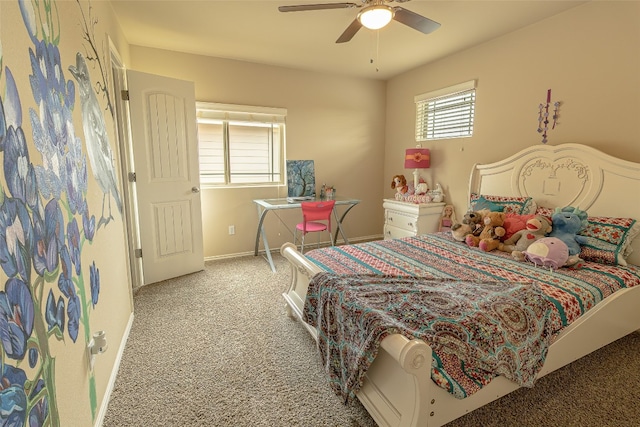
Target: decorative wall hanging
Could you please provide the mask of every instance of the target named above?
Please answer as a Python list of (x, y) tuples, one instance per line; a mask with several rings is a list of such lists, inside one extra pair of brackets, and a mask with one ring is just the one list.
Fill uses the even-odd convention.
[[(542, 143), (545, 144), (548, 142), (547, 135), (549, 128), (549, 106), (551, 102), (551, 89), (548, 89), (546, 103), (544, 104), (539, 104), (539, 108), (538, 125), (537, 132), (543, 134)], [(559, 115), (559, 110), (560, 102), (558, 101), (553, 104), (554, 108), (552, 118), (552, 123), (551, 130), (555, 129)]]

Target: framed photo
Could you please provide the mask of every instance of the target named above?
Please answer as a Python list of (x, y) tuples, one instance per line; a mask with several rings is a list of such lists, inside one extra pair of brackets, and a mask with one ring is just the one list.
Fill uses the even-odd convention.
[(287, 160), (286, 163), (287, 173), (288, 195), (289, 198), (295, 198), (314, 199), (316, 194), (315, 185), (315, 181), (314, 160)]

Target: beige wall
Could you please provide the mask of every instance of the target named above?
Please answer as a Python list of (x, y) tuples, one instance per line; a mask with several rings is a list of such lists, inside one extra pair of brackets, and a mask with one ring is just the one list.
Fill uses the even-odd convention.
[[(195, 82), (196, 99), (200, 101), (287, 108), (287, 159), (311, 159), (315, 161), (317, 192), (323, 182), (336, 187), (338, 195), (360, 198), (362, 202), (350, 212), (345, 221), (344, 228), (348, 236), (362, 237), (382, 234), (383, 213), (381, 200), (385, 181), (382, 173), (385, 129), (385, 82), (351, 78), (167, 51), (136, 46), (131, 46), (131, 69)], [(252, 199), (286, 197), (286, 186), (222, 189), (202, 189), (202, 202), (205, 258), (212, 258), (237, 254), (253, 253), (258, 220), (257, 209)], [(265, 223), (271, 248), (276, 248), (292, 238), (288, 229), (300, 219), (300, 210), (292, 210), (281, 214), (283, 222), (279, 221), (275, 215), (269, 214)], [(235, 226), (236, 234), (231, 237), (228, 233), (229, 224)]]
[[(403, 169), (403, 149), (414, 146), (415, 95), (474, 79), (478, 80), (474, 137), (423, 143), (432, 153), (431, 167), (424, 175), (431, 182), (439, 181), (448, 193), (448, 201), (453, 201), (460, 216), (465, 211), (469, 172), (473, 164), (495, 161), (528, 146), (541, 143), (541, 136), (537, 132), (538, 105), (546, 100), (547, 89), (552, 88), (552, 102), (561, 101), (560, 116), (557, 127), (548, 133), (549, 144), (554, 145), (566, 142), (576, 142), (589, 145), (613, 155), (633, 161), (640, 162), (640, 20), (640, 2), (590, 2), (525, 28), (439, 61), (413, 70), (389, 80), (387, 91), (387, 121), (384, 171), (388, 178), (400, 172), (410, 176), (412, 172)], [(393, 190), (385, 188), (385, 197), (393, 196)]]

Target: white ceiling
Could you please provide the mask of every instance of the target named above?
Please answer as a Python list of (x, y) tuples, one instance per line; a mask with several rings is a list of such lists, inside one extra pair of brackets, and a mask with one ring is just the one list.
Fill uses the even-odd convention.
[[(112, 4), (129, 44), (286, 67), (385, 80), (408, 70), (479, 44), (526, 26), (581, 4), (586, 1), (512, 0), (493, 1), (485, 0), (458, 1), (454, 0), (414, 0), (390, 5), (403, 7), (440, 23), (442, 27), (427, 35), (394, 21), (378, 32), (362, 28), (349, 43), (335, 44), (336, 40), (354, 19), (360, 9), (338, 9), (282, 13), (277, 10), (279, 5), (338, 3), (342, 0), (246, 1), (190, 0), (112, 0)], [(346, 0), (360, 4), (363, 0)]]

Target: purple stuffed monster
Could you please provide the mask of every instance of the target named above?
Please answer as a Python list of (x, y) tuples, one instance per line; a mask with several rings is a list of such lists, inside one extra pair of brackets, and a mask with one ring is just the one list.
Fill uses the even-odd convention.
[(567, 244), (560, 239), (555, 237), (545, 237), (533, 243), (524, 251), (525, 259), (533, 263), (537, 266), (547, 267), (553, 270), (557, 269), (565, 265), (569, 258), (569, 252)]

